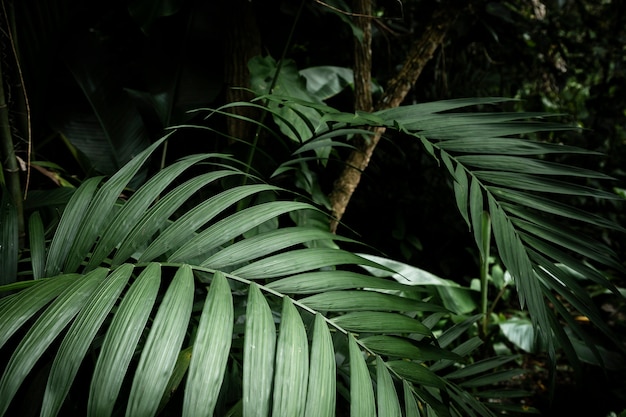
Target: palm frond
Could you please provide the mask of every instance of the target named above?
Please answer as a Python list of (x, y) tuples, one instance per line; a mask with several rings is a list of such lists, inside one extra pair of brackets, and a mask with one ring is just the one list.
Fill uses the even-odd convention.
[[(397, 126), (402, 132), (416, 136), (424, 145), (429, 154), (441, 161), (453, 179), (453, 187), (460, 213), (472, 231), (479, 248), (483, 239), (481, 227), (483, 212), (488, 212), (499, 257), (514, 277), (521, 303), (528, 306), (533, 322), (543, 334), (551, 353), (556, 345), (565, 345), (570, 343), (557, 335), (556, 341), (550, 329), (554, 321), (546, 305), (547, 292), (563, 287), (557, 281), (566, 273), (546, 274), (546, 269), (553, 270), (551, 265), (564, 264), (577, 273), (590, 279), (610, 290), (615, 290), (610, 282), (601, 274), (584, 263), (585, 259), (615, 270), (623, 268), (609, 248), (564, 226), (569, 219), (591, 225), (619, 230), (623, 228), (595, 215), (576, 208), (557, 197), (583, 197), (597, 199), (615, 199), (617, 195), (584, 185), (583, 179), (590, 178), (606, 180), (611, 178), (600, 173), (561, 163), (546, 160), (546, 155), (595, 154), (578, 148), (524, 139), (526, 135), (540, 132), (573, 129), (567, 125), (546, 121), (550, 114), (530, 113), (453, 113), (448, 111), (471, 105), (495, 104), (504, 100), (486, 98), (453, 100), (409, 106), (378, 113), (389, 127)], [(585, 306), (586, 291), (573, 287), (568, 290), (570, 302), (581, 300), (573, 304)], [(591, 306), (582, 310), (593, 314)]]
[[(372, 257), (335, 248), (307, 246), (318, 240), (347, 240), (311, 227), (293, 226), (247, 233), (269, 219), (287, 222), (286, 216), (304, 210), (319, 210), (308, 203), (277, 200), (236, 209), (241, 201), (263, 192), (282, 193), (277, 187), (257, 182), (218, 192), (177, 216), (183, 204), (193, 204), (193, 194), (223, 178), (245, 173), (226, 165), (171, 187), (188, 168), (221, 155), (198, 155), (179, 161), (161, 171), (125, 201), (119, 195), (158, 145), (154, 144), (109, 179), (89, 179), (72, 195), (46, 253), (44, 274), (26, 286), (0, 288), (20, 291), (0, 301), (0, 345), (18, 341), (0, 380), (3, 416), (34, 365), (48, 353), (54, 358), (42, 404), (43, 415), (55, 416), (78, 380), (77, 367), (88, 368), (90, 389), (84, 405), (89, 416), (110, 416), (119, 406), (132, 416), (153, 415), (165, 405), (185, 377), (181, 415), (227, 414), (236, 410), (247, 416), (288, 415), (333, 416), (340, 401), (347, 401), (352, 415), (399, 415), (403, 404), (407, 415), (418, 415), (420, 409), (439, 415), (493, 415), (489, 408), (465, 390), (484, 387), (510, 376), (506, 361), (493, 360), (486, 366), (463, 367), (463, 362), (480, 344), (479, 339), (460, 340), (479, 317), (471, 317), (437, 335), (432, 329), (449, 311), (426, 298), (431, 293), (420, 284), (407, 285), (387, 277), (401, 271)], [(477, 178), (465, 172), (467, 183), (458, 192), (475, 203), (466, 213), (470, 221), (484, 210), (478, 202), (484, 196), (495, 220), (496, 239), (519, 269), (532, 269), (538, 257), (525, 246), (527, 236), (516, 229), (507, 207), (494, 198)], [(241, 397), (227, 401), (224, 392), (239, 377)], [(422, 277), (430, 285), (445, 287), (453, 284), (432, 276)], [(462, 165), (450, 155), (447, 163), (460, 179)], [(355, 272), (359, 268), (386, 273), (378, 276)], [(546, 267), (541, 280), (551, 280), (553, 271)], [(500, 242), (516, 235), (517, 246)], [(131, 386), (128, 395), (121, 395), (123, 386)], [(540, 304), (544, 300), (533, 298), (528, 303)], [(35, 217), (33, 235), (39, 234)], [(33, 264), (43, 264), (39, 254)], [(532, 287), (527, 298), (537, 295)], [(535, 286), (548, 287), (535, 279)], [(395, 389), (402, 384), (402, 395)]]

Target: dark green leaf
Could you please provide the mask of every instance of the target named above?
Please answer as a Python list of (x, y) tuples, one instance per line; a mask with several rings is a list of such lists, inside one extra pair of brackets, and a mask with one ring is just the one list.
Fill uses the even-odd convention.
[(214, 410), (225, 373), (227, 361), (230, 351), (234, 317), (232, 296), (228, 282), (222, 273), (217, 272), (214, 276), (206, 299), (198, 327), (186, 384), (183, 408), (183, 416), (197, 417), (213, 415)]
[(403, 359), (410, 359), (420, 361), (447, 359), (458, 361), (462, 359), (460, 356), (449, 351), (435, 346), (429, 343), (419, 342), (409, 339), (392, 336), (371, 336), (361, 339), (361, 342), (369, 349), (381, 355)]
[(53, 416), (57, 415), (69, 390), (87, 351), (100, 327), (127, 283), (133, 270), (133, 266), (127, 264), (118, 268), (107, 277), (92, 294), (91, 298), (80, 312), (71, 326), (61, 344), (54, 359), (44, 394), (41, 416)]
[(185, 265), (179, 268), (166, 293), (155, 317), (140, 358), (130, 391), (127, 410), (127, 415), (139, 417), (153, 416), (157, 409), (173, 370), (187, 327), (193, 303), (194, 284), (192, 271), (189, 266)]
[(394, 384), (390, 374), (383, 360), (378, 356), (376, 356), (377, 389), (378, 409), (378, 417), (402, 417), (400, 404)]
[(357, 332), (386, 333), (415, 333), (430, 336), (432, 331), (416, 319), (397, 313), (373, 312), (365, 311), (367, 312), (353, 312), (331, 319), (335, 324), (350, 331)]
[(402, 291), (409, 291), (413, 289), (412, 287), (398, 283), (396, 281), (373, 277), (348, 271), (336, 270), (329, 271), (311, 272), (296, 275), (275, 281), (268, 284), (267, 287), (279, 292), (297, 294), (305, 294), (336, 290), (350, 289), (355, 288), (366, 288)]
[(246, 312), (243, 369), (243, 417), (267, 417), (270, 407), (270, 395), (273, 381), (276, 338), (276, 330), (271, 310), (256, 284), (252, 283), (250, 287)]
[(415, 300), (398, 296), (371, 291), (326, 291), (326, 292), (301, 299), (298, 301), (316, 310), (327, 311), (361, 311), (365, 310), (372, 311), (419, 311), (423, 312), (428, 311), (439, 311), (446, 312), (447, 310), (439, 305), (434, 303), (422, 302)]
[(307, 335), (300, 315), (289, 298), (285, 297), (283, 301), (283, 307), (276, 351), (276, 366), (272, 415), (279, 416), (289, 416), (300, 417), (304, 415), (305, 407), (304, 399), (306, 394), (309, 369), (309, 357)]
[(444, 380), (431, 371), (424, 365), (410, 361), (399, 360), (397, 361), (389, 361), (387, 364), (392, 370), (402, 377), (416, 384), (439, 388), (444, 388), (445, 384)]
[(335, 415), (336, 397), (336, 382), (337, 378), (336, 371), (335, 355), (331, 335), (328, 329), (326, 322), (320, 314), (316, 314), (312, 340), (309, 378), (305, 417), (330, 417)]
[(88, 416), (93, 417), (108, 416), (112, 414), (116, 399), (130, 363), (155, 301), (160, 284), (161, 270), (159, 264), (149, 264), (130, 287), (120, 303), (106, 334), (97, 363), (94, 370), (90, 389), (88, 407)]
[(353, 335), (348, 335), (350, 366), (350, 417), (374, 417), (376, 413), (374, 394), (371, 378), (364, 358), (363, 353), (357, 344)]
[(92, 293), (107, 274), (106, 269), (98, 269), (79, 279), (74, 280), (70, 285), (66, 286), (65, 290), (41, 315), (22, 339), (8, 362), (0, 381), (0, 415), (3, 415), (10, 404), (11, 400), (30, 371), (49, 346), (86, 303)]

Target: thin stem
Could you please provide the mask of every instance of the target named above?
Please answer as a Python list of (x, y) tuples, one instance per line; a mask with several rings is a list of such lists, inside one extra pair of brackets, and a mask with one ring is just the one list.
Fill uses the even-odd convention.
[[(288, 49), (291, 44), (295, 30), (305, 4), (305, 0), (302, 0), (296, 14), (280, 58), (277, 64), (274, 76), (273, 76), (272, 81), (268, 90), (268, 94), (271, 94), (277, 83), (282, 66), (287, 54)], [(267, 117), (268, 111), (266, 107), (264, 107), (263, 111), (260, 117), (259, 123), (257, 125), (255, 133), (244, 169), (245, 169), (245, 174), (242, 179), (242, 186), (247, 183), (248, 176), (255, 154), (264, 120)], [(237, 206), (237, 211), (243, 210), (244, 202), (242, 199)], [(265, 100), (265, 106), (267, 105), (267, 100)]]
[(0, 158), (1, 156), (0, 164), (4, 171), (2, 175), (5, 181), (8, 192), (15, 205), (17, 212), (19, 247), (23, 247), (25, 232), (25, 227), (23, 213), (23, 199), (20, 181), (20, 171), (15, 150), (9, 119), (9, 112), (8, 105), (5, 98), (3, 74), (1, 64), (0, 67)]
[(482, 240), (480, 272), (481, 300), (482, 326), (482, 332), (481, 332), (483, 339), (487, 334), (489, 321), (488, 306), (488, 286), (489, 266), (489, 262), (491, 239), (491, 223), (489, 214), (487, 212), (483, 212), (482, 219)]

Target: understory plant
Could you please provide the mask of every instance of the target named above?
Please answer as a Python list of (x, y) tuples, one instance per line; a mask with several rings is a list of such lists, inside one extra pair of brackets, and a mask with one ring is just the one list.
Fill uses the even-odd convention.
[[(304, 416), (485, 416), (529, 410), (517, 400), (528, 394), (506, 385), (521, 373), (515, 355), (494, 356), (477, 353), (484, 340), (475, 333), (488, 312), (467, 316), (443, 301), (439, 282), (426, 274), (415, 280), (415, 275), (366, 246), (359, 253), (342, 247), (358, 243), (328, 231), (325, 212), (310, 188), (303, 196), (252, 174), (255, 167), (223, 154), (189, 155), (156, 172), (133, 192), (129, 186), (160, 146), (188, 130), (203, 131), (205, 126), (180, 127), (147, 148), (109, 178), (93, 177), (83, 182), (59, 210), (59, 217), (35, 209), (28, 214), (28, 250), (18, 251), (17, 234), (5, 232), (17, 220), (12, 200), (3, 192), (1, 254), (15, 263), (3, 262), (0, 308), (0, 343), (5, 363), (0, 381), (0, 415), (151, 416), (155, 415)], [(412, 105), (371, 113), (346, 114), (322, 104), (269, 93), (252, 102), (237, 105), (258, 107), (270, 113), (282, 132), (259, 120), (255, 124), (275, 139), (289, 131), (303, 143), (295, 148), (292, 158), (276, 167), (275, 175), (311, 173), (309, 164), (324, 160), (336, 146), (349, 146), (349, 136), (371, 134), (369, 128), (382, 126), (413, 137), (449, 176), (460, 214), (474, 237), (483, 263), (481, 286), (487, 286), (489, 258), (496, 253), (513, 280), (521, 306), (528, 311), (534, 329), (552, 358), (561, 350), (573, 364), (579, 360), (573, 343), (583, 341), (601, 364), (604, 354), (576, 321), (573, 313), (587, 317), (609, 340), (617, 341), (577, 277), (581, 275), (607, 291), (619, 292), (599, 268), (622, 269), (608, 248), (569, 229), (561, 219), (620, 229), (608, 221), (560, 201), (552, 195), (613, 199), (614, 195), (576, 183), (576, 178), (607, 178), (601, 174), (549, 161), (549, 156), (568, 153), (591, 154), (583, 149), (525, 139), (521, 135), (570, 127), (542, 120), (548, 115), (529, 113), (454, 112), (469, 106), (499, 103), (501, 99), (462, 99)], [(228, 109), (200, 110), (210, 117)]]

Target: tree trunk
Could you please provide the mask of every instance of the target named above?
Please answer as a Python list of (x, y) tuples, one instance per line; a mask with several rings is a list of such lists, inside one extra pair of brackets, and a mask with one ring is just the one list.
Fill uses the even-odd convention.
[[(223, 16), (225, 16), (223, 29), (225, 38), (224, 47), (224, 81), (226, 85), (226, 103), (250, 101), (255, 96), (249, 91), (250, 85), (250, 75), (247, 62), (253, 57), (261, 54), (261, 38), (252, 4), (247, 0), (227, 0), (222, 2), (224, 10)], [(227, 122), (227, 130), (230, 137), (251, 141), (254, 134), (255, 125), (234, 117), (228, 117)], [(259, 111), (250, 107), (235, 107), (228, 110), (232, 114), (245, 117), (255, 120), (259, 119)]]
[[(380, 110), (397, 107), (402, 103), (423, 70), (445, 38), (447, 32), (460, 13), (461, 9), (448, 4), (442, 4), (439, 10), (435, 12), (429, 24), (425, 29), (421, 37), (414, 42), (407, 58), (401, 70), (389, 83), (385, 91), (376, 106), (376, 110)], [(345, 166), (339, 177), (335, 182), (330, 196), (330, 200), (333, 219), (330, 228), (334, 233), (360, 180), (362, 173), (368, 165), (375, 148), (386, 128), (375, 128), (371, 137), (365, 140), (361, 138), (356, 141), (355, 148), (345, 162)], [(368, 46), (369, 54), (360, 52), (364, 45), (359, 46), (357, 41), (354, 70), (356, 100), (357, 106), (371, 103), (371, 90), (359, 89), (363, 69), (371, 67), (371, 51)], [(356, 21), (360, 26), (364, 33), (371, 33), (371, 19), (356, 17)], [(355, 0), (357, 4), (369, 3), (369, 0)], [(371, 15), (371, 7), (370, 12), (366, 14), (355, 9), (354, 13)], [(369, 98), (365, 97), (359, 97), (360, 94), (367, 94)], [(367, 76), (368, 85), (371, 79)]]

